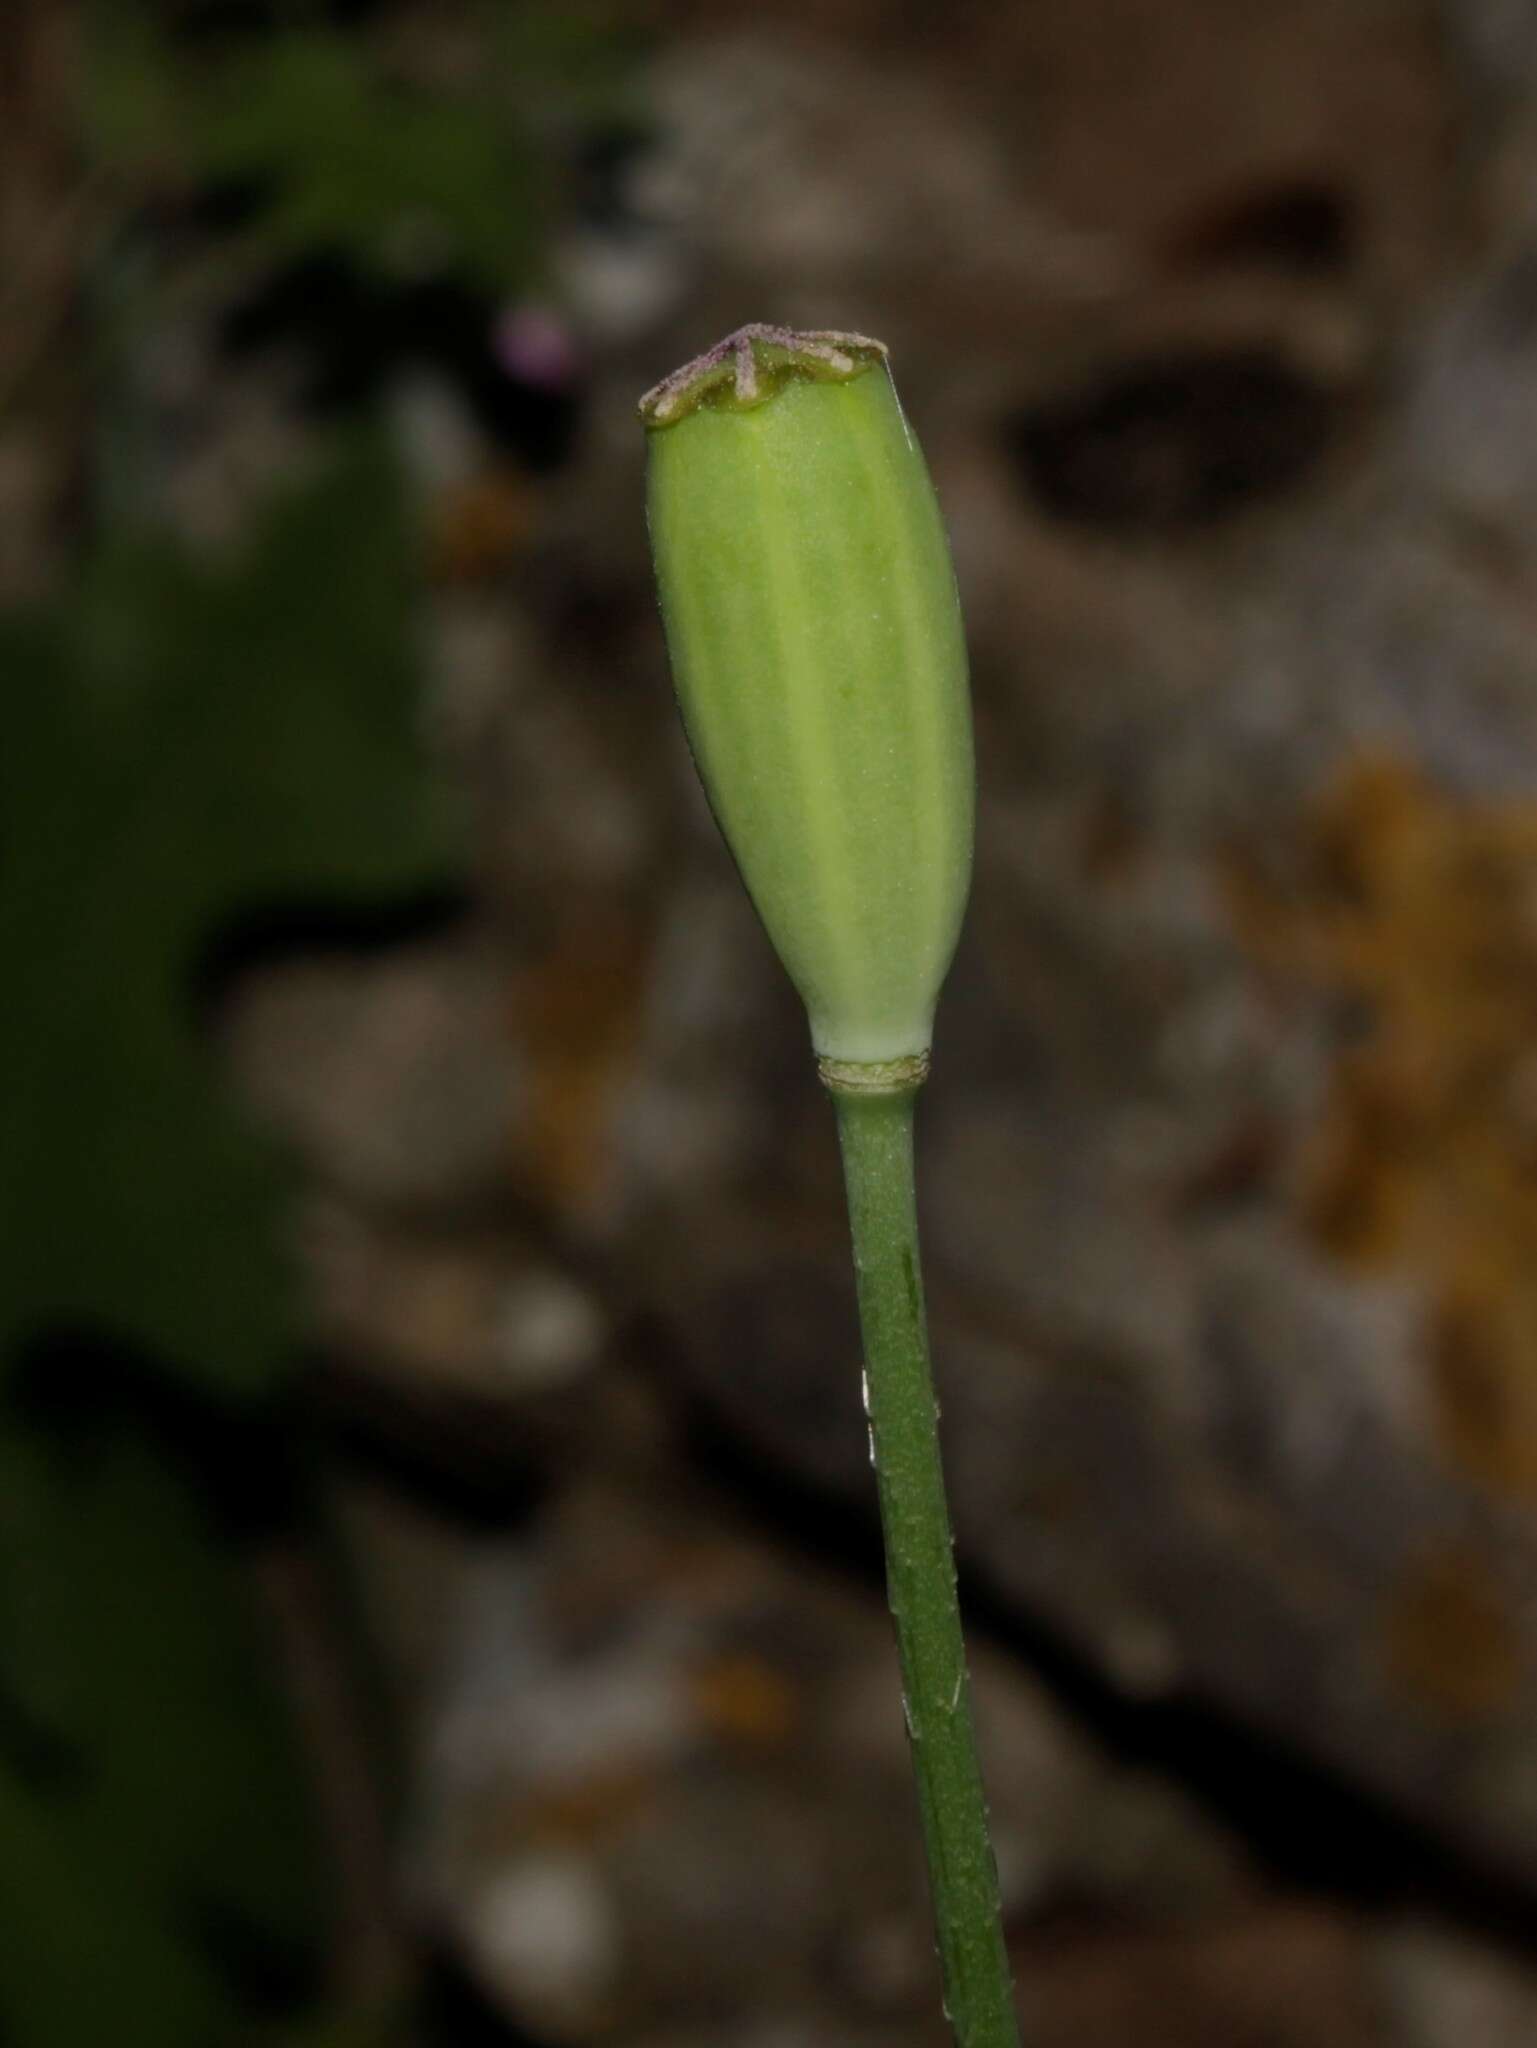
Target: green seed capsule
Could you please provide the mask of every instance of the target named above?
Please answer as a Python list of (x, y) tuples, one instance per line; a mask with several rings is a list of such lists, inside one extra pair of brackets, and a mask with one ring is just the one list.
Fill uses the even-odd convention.
[(823, 1069), (926, 1062), (937, 996), (954, 950), (968, 892), (973, 832), (974, 776), (964, 637), (947, 541), (925, 462), (900, 409), (881, 344), (855, 336), (746, 326), (656, 387), (640, 403), (648, 435), (649, 524), (673, 673), (687, 733), (708, 798), (770, 937), (804, 1000)]

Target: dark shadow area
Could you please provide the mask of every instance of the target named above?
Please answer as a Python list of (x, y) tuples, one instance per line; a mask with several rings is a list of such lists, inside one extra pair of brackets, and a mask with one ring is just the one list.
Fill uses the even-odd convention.
[(1080, 390), (1040, 402), (1003, 424), (1003, 440), (1027, 492), (1054, 518), (1128, 538), (1206, 527), (1294, 490), (1337, 445), (1355, 411), (1351, 394), (1334, 389), (1267, 349), (1239, 348), (1152, 357), (1113, 368)]

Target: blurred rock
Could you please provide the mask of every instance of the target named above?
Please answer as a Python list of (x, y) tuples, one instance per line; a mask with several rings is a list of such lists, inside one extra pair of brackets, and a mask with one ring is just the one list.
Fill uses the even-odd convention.
[[(244, 1085), (311, 1163), (320, 1332), (404, 1385), (593, 1404), (546, 1527), (409, 1562), (420, 1532), (378, 1521), (363, 1552), (416, 1621), (423, 1906), (502, 2005), (548, 2037), (692, 2048), (933, 2039), (932, 1979), (880, 1601), (789, 1553), (802, 1495), (784, 1493), (779, 1549), (690, 1492), (681, 1448), (619, 1483), (599, 1352), (633, 1343), (669, 1402), (771, 1474), (872, 1512), (832, 1123), (810, 1075), (801, 1020), (736, 890), (674, 727), (646, 557), (634, 394), (714, 334), (758, 315), (885, 334), (950, 517), (973, 649), (982, 791), (977, 889), (921, 1118), (928, 1261), (949, 1463), (966, 1567), (1000, 1612), (1044, 1629), (1132, 1702), (1194, 1706), (1350, 1786), (1528, 1904), (1537, 1897), (1537, 1205), (1533, 1205), (1534, 857), (1537, 852), (1537, 234), (1531, 9), (1499, 0), (1306, 0), (949, 10), (940, 28), (882, 0), (757, 13), (729, 4), (669, 9), (647, 73), (653, 124), (625, 155), (620, 222), (575, 224), (555, 258), (592, 356), (590, 400), (569, 462), (536, 482), (507, 470), (454, 411), (407, 390), (397, 411), (433, 509), (430, 728), (474, 805), (481, 946), (278, 968), (243, 1002), (231, 1036)], [(978, 1668), (1016, 1952), (1046, 2042), (1495, 2043), (1529, 2020), (1525, 1974), (1459, 1936), (1274, 1895), (1161, 1780), (1106, 1765), (999, 1656)]]
[(1530, 1971), (1503, 1953), (1473, 1938), (1427, 1922), (1408, 1921), (1386, 1930), (1377, 1943), (1376, 1965), (1397, 2038), (1408, 2048), (1453, 2048), (1453, 2044), (1478, 2043), (1480, 2048), (1513, 2048), (1532, 2039), (1537, 2023), (1537, 1988)]
[[(447, 1930), (499, 2004), (549, 2039), (628, 2039), (660, 2026), (698, 2028), (729, 2012), (745, 2027), (778, 2010), (801, 2038), (830, 2039), (883, 2017), (887, 2038), (923, 2039), (936, 1991), (892, 1641), (879, 1595), (778, 1555), (703, 1492), (675, 1484), (669, 1496), (590, 1483), (567, 1494), (534, 1547), (504, 1542), (465, 1552), (448, 1607), (451, 1646), (421, 1716), (425, 1744), (414, 1856), (426, 1915)], [(1134, 1916), (1150, 1925), (1230, 1907), (1253, 1881), (1236, 1846), (1167, 1787), (1112, 1767), (1066, 1725), (1018, 1669), (985, 1648), (975, 1658), (978, 1709), (1008, 1915), (1021, 1931), (1062, 1906)]]
[(1037, 1978), (1021, 1973), (1027, 2012), (1039, 2048), (1080, 2048), (1087, 2042), (1109, 2048), (1132, 2040), (1157, 2048), (1221, 2048), (1249, 2041), (1285, 2048), (1376, 2048), (1384, 2041), (1367, 1954), (1356, 1930), (1334, 1916), (1293, 1908), (1238, 1917), (1212, 1930), (1180, 1935), (1139, 1933), (1061, 1940), (1041, 1957)]
[(392, 949), (381, 958), (347, 957), (341, 933), (332, 952), (268, 968), (249, 982), (231, 1008), (226, 1035), (236, 1076), (251, 1103), (300, 1153), (317, 1181), (369, 1202), (395, 1207), (444, 1207), (484, 1198), (507, 1178), (508, 1136), (517, 1109), (519, 1075), (505, 1020), (505, 995), (487, 956), (453, 946)]
[(610, 1333), (601, 1305), (575, 1278), (502, 1237), (480, 1244), (392, 1229), (334, 1203), (313, 1207), (303, 1241), (312, 1290), (314, 1334), (335, 1351), (423, 1393), (454, 1392), (504, 1401), (569, 1385), (594, 1369)]

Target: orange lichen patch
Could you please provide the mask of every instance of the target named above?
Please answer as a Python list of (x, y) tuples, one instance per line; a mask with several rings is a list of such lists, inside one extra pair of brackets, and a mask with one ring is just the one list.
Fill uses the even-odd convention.
[(524, 552), (534, 527), (536, 500), (530, 480), (514, 468), (490, 468), (444, 492), (429, 508), (427, 539), (428, 572), (435, 582), (451, 584), (476, 584), (500, 575)]
[(693, 1672), (692, 1690), (697, 1712), (708, 1731), (729, 1744), (756, 1748), (782, 1746), (794, 1733), (797, 1717), (795, 1693), (785, 1676), (761, 1658), (742, 1655), (722, 1656)]
[(1303, 823), (1298, 884), (1286, 893), (1233, 874), (1230, 895), (1243, 935), (1269, 967), (1332, 991), (1351, 1025), (1351, 1040), (1337, 1057), (1324, 1117), (1304, 1141), (1298, 1190), (1302, 1223), (1321, 1249), (1347, 1262), (1409, 1272), (1426, 1285), (1432, 1304), (1430, 1347), (1433, 1398), (1440, 1443), (1463, 1468), (1494, 1487), (1537, 1495), (1537, 973), (1537, 803), (1464, 800), (1440, 791), (1404, 762), (1379, 756), (1354, 763)]
[(510, 1851), (530, 1848), (588, 1848), (617, 1832), (653, 1801), (662, 1781), (655, 1768), (620, 1765), (549, 1790), (530, 1799), (511, 1802), (496, 1814), (494, 1826), (487, 1829), (488, 1845), (495, 1850)]
[(1457, 1726), (1484, 1724), (1515, 1709), (1524, 1691), (1517, 1626), (1486, 1567), (1472, 1551), (1453, 1549), (1430, 1554), (1410, 1569), (1387, 1608), (1383, 1648), (1385, 1664), (1397, 1690), (1442, 1721)]
[(1446, 1282), (1432, 1312), (1430, 1362), (1434, 1402), (1442, 1442), (1458, 1463), (1502, 1491), (1537, 1496), (1537, 1372), (1527, 1363), (1537, 1357), (1537, 1287), (1512, 1285), (1497, 1256), (1471, 1257)]
[(528, 1113), (516, 1135), (525, 1176), (536, 1194), (564, 1214), (580, 1219), (601, 1205), (611, 1164), (610, 1125), (617, 1087), (628, 1072), (638, 1040), (650, 952), (649, 935), (638, 920), (617, 910), (594, 909), (590, 915), (567, 923), (544, 954), (514, 975), (511, 993), (514, 1033), (529, 1068)]
[(1415, 1229), (1423, 1193), (1415, 1162), (1433, 1135), (1425, 1128), (1425, 1081), (1404, 1065), (1403, 1050), (1374, 1045), (1341, 1054), (1336, 1066), (1329, 1113), (1322, 1127), (1313, 1133), (1305, 1160), (1301, 1200), (1305, 1223), (1313, 1240), (1336, 1257), (1360, 1265), (1389, 1264)]

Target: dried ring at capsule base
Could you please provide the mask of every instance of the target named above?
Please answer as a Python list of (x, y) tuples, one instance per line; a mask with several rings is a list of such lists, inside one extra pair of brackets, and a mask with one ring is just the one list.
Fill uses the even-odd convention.
[(859, 1062), (817, 1057), (818, 1076), (830, 1092), (849, 1094), (899, 1094), (911, 1092), (924, 1084), (930, 1069), (930, 1054), (924, 1053), (885, 1061)]

